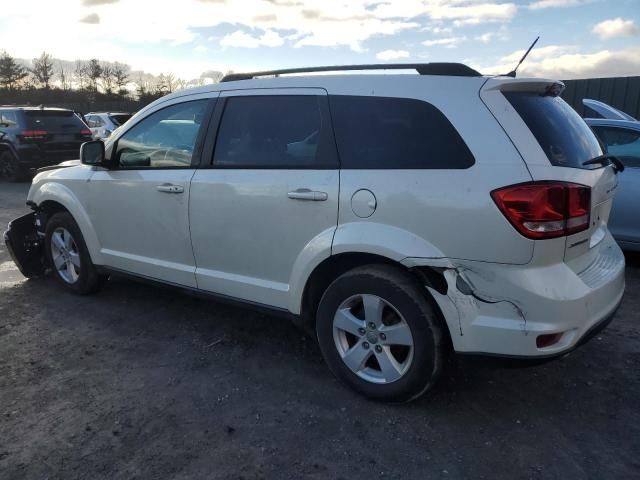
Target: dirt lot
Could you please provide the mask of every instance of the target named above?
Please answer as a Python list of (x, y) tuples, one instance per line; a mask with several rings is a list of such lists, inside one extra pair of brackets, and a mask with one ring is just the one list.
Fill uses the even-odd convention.
[[(627, 295), (614, 321), (601, 335), (569, 357), (538, 367), (515, 369), (467, 359), (458, 362), (434, 393), (406, 406), (390, 406), (367, 402), (340, 385), (324, 367), (317, 346), (286, 321), (195, 298), (167, 289), (115, 279), (97, 296), (79, 297), (65, 293), (49, 278), (27, 281), (15, 270), (3, 244), (0, 248), (0, 478), (58, 479), (209, 478), (534, 478), (640, 478), (640, 258), (628, 256)], [(0, 184), (0, 225), (24, 211), (27, 185)]]

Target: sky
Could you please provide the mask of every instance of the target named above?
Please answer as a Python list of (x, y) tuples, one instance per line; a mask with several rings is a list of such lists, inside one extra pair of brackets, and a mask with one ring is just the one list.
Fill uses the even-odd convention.
[(34, 58), (44, 51), (64, 60), (96, 58), (127, 63), (135, 70), (143, 70), (153, 74), (171, 73), (182, 79), (198, 78), (205, 71), (247, 71), (306, 66), (365, 63), (461, 61), (487, 74), (506, 73), (513, 68), (526, 48), (539, 34), (542, 38), (518, 73), (562, 79), (630, 75), (640, 75), (640, 0), (217, 0), (2, 0), (0, 23), (0, 48), (19, 58)]

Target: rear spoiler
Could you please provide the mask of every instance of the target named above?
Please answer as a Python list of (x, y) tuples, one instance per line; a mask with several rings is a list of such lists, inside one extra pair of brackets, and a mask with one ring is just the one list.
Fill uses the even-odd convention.
[(488, 80), (482, 88), (482, 90), (497, 90), (503, 92), (513, 92), (536, 93), (545, 96), (560, 96), (565, 88), (565, 84), (559, 80), (527, 78), (516, 79), (505, 77), (493, 77)]

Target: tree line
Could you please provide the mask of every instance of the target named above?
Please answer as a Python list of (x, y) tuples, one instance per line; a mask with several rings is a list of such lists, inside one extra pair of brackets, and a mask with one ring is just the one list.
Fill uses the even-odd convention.
[(0, 54), (0, 103), (25, 104), (46, 104), (59, 103), (89, 105), (78, 109), (93, 109), (90, 105), (97, 104), (131, 105), (131, 109), (138, 108), (164, 95), (186, 87), (201, 85), (207, 81), (218, 82), (224, 74), (214, 71), (205, 73), (198, 79), (187, 81), (177, 78), (171, 73), (155, 76), (140, 72), (132, 72), (129, 65), (119, 62), (106, 62), (95, 59), (65, 62), (54, 59), (49, 53), (45, 52), (28, 63), (15, 58), (3, 50)]

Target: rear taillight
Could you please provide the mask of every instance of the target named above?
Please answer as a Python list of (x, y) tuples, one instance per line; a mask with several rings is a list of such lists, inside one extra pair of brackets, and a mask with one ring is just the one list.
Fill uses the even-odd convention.
[(84, 136), (91, 136), (92, 134), (91, 130), (89, 129), (82, 129), (80, 133)]
[(25, 130), (20, 133), (20, 137), (21, 136), (25, 139), (45, 139), (48, 134), (48, 132), (43, 130)]
[(533, 239), (549, 239), (573, 234), (588, 229), (590, 217), (590, 187), (574, 183), (551, 181), (538, 181), (509, 186), (495, 190), (490, 194), (498, 207), (514, 227), (525, 237)]

